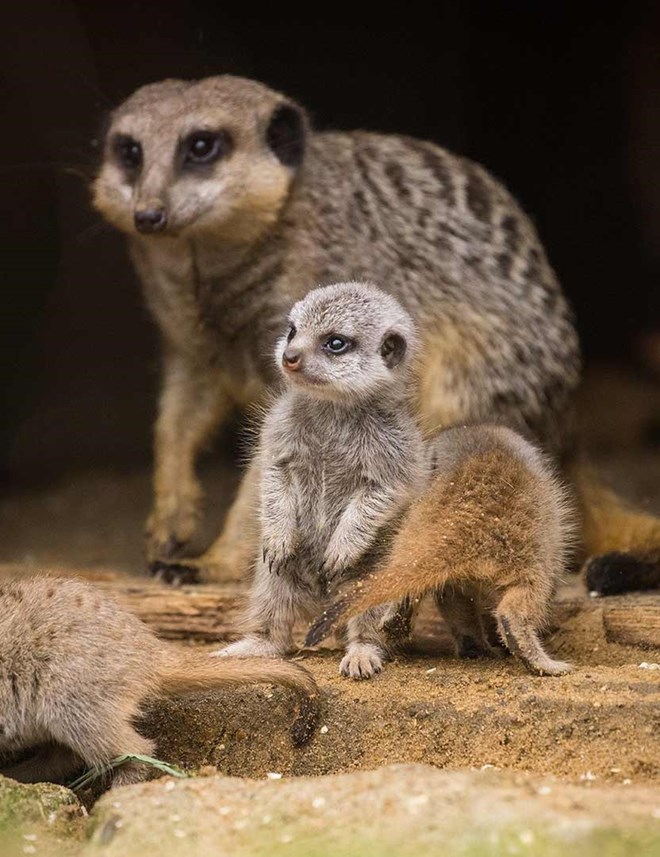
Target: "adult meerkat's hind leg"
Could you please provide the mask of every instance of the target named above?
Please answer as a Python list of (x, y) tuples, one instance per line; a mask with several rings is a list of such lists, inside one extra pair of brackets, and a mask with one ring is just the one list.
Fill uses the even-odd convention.
[(495, 608), (498, 629), (503, 641), (511, 653), (522, 660), (532, 672), (547, 675), (564, 675), (572, 670), (571, 664), (553, 659), (544, 650), (539, 637), (538, 630), (544, 620), (545, 604), (540, 604), (537, 594), (527, 586), (516, 586), (506, 591)]
[(586, 583), (589, 590), (598, 592), (603, 595), (613, 595), (630, 591), (660, 588), (660, 518), (633, 507), (602, 483), (588, 467), (575, 465), (570, 473), (575, 484), (580, 507), (585, 554), (587, 558), (586, 571)]
[(258, 465), (253, 460), (244, 473), (236, 496), (228, 512), (221, 534), (201, 556), (167, 561), (156, 561), (151, 565), (152, 574), (168, 583), (211, 583), (244, 580), (249, 573), (253, 558), (257, 555), (259, 538), (257, 513), (259, 478)]

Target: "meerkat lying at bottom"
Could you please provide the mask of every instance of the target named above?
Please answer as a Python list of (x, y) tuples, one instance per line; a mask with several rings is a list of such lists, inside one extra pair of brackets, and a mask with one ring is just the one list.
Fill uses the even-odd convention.
[(433, 477), (426, 491), (412, 504), (383, 566), (362, 580), (355, 581), (310, 629), (305, 645), (316, 645), (342, 622), (384, 603), (407, 599), (409, 604), (418, 604), (422, 596), (431, 591), (462, 656), (498, 655), (497, 644), (501, 643), (532, 670), (541, 674), (560, 675), (570, 671), (571, 665), (552, 659), (545, 651), (538, 636), (546, 623), (557, 581), (565, 567), (573, 533), (573, 517), (566, 492), (539, 451), (514, 431), (496, 426), (474, 426), (444, 430), (430, 443)]
[[(343, 283), (313, 290), (290, 311), (290, 332), (279, 341), (275, 358), (288, 387), (265, 417), (256, 457), (261, 479), (260, 519), (263, 552), (258, 556), (247, 619), (253, 633), (217, 653), (221, 655), (274, 657), (293, 651), (293, 626), (297, 618), (317, 616), (341, 582), (371, 569), (388, 542), (388, 533), (426, 482), (423, 441), (408, 406), (410, 357), (418, 345), (412, 320), (395, 299), (372, 286), (359, 283)], [(378, 627), (382, 611), (371, 611), (348, 622), (346, 655), (341, 663), (340, 672), (355, 679), (368, 678), (381, 669), (387, 644)]]
[[(121, 754), (151, 754), (155, 743), (139, 734), (132, 724), (146, 698), (252, 683), (279, 683), (293, 690), (298, 695), (300, 710), (292, 731), (294, 743), (300, 745), (310, 737), (316, 715), (318, 689), (311, 675), (295, 664), (257, 661), (221, 662), (207, 654), (179, 649), (160, 641), (141, 621), (88, 584), (74, 580), (39, 577), (0, 584), (0, 773), (22, 782), (62, 781), (83, 767), (102, 766)], [(139, 781), (146, 773), (145, 766), (130, 763), (113, 772), (112, 786)]]

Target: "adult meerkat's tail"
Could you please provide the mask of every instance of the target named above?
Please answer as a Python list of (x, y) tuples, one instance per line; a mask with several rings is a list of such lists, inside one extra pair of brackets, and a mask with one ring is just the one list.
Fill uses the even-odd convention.
[(612, 595), (625, 592), (660, 587), (660, 518), (634, 508), (603, 484), (589, 467), (581, 465), (573, 468), (570, 475), (575, 486), (580, 507), (585, 552), (588, 558), (586, 569), (586, 582), (589, 589), (605, 595)]
[(247, 684), (280, 684), (296, 693), (298, 703), (296, 715), (291, 731), (294, 746), (303, 746), (312, 735), (318, 716), (319, 690), (314, 678), (304, 668), (288, 662), (266, 659), (219, 658), (203, 653), (180, 651), (169, 649), (160, 672), (160, 691), (168, 696), (215, 688), (224, 688)]

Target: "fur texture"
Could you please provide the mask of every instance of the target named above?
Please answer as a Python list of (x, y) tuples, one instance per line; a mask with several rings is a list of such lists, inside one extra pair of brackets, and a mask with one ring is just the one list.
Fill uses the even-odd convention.
[(458, 653), (467, 657), (496, 654), (498, 640), (535, 672), (557, 675), (569, 671), (570, 665), (548, 657), (538, 638), (546, 623), (555, 586), (565, 566), (573, 534), (573, 518), (565, 491), (542, 456), (532, 445), (506, 427), (477, 426), (451, 429), (440, 433), (430, 446), (434, 474), (427, 490), (411, 507), (382, 567), (351, 585), (310, 631), (306, 643), (315, 644), (343, 621), (386, 602), (406, 599), (411, 606), (431, 591), (455, 639)]
[[(0, 587), (0, 710), (3, 719), (0, 734), (0, 773), (24, 782), (64, 780), (83, 767), (99, 766), (124, 753), (151, 754), (155, 744), (137, 732), (132, 724), (146, 700), (164, 694), (170, 695), (248, 683), (279, 683), (295, 691), (301, 707), (293, 729), (294, 743), (301, 744), (309, 737), (315, 719), (318, 689), (308, 672), (293, 664), (234, 661), (220, 661), (203, 654), (181, 650), (160, 641), (142, 622), (88, 584), (73, 580), (37, 577), (3, 583)], [(113, 785), (137, 781), (146, 773), (140, 765), (127, 764), (113, 774)]]
[[(387, 537), (405, 509), (422, 488), (426, 478), (421, 434), (409, 410), (409, 364), (418, 344), (411, 318), (391, 296), (366, 284), (348, 283), (316, 289), (291, 309), (288, 331), (276, 347), (276, 362), (282, 369), (287, 389), (265, 416), (255, 465), (260, 473), (260, 550), (251, 594), (248, 621), (252, 634), (223, 650), (222, 654), (280, 656), (293, 650), (292, 630), (297, 618), (316, 616), (341, 582), (370, 570), (387, 544)], [(377, 630), (378, 614), (372, 611), (349, 622), (347, 653), (341, 665), (342, 674), (365, 679), (380, 670), (385, 653), (383, 640)]]

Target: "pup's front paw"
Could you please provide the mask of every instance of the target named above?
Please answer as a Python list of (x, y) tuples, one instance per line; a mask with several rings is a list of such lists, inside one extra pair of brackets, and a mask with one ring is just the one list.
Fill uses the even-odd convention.
[(340, 675), (357, 680), (369, 679), (381, 671), (383, 667), (384, 659), (382, 650), (374, 644), (360, 643), (350, 644), (340, 666)]
[(288, 561), (294, 556), (293, 540), (275, 536), (265, 536), (262, 542), (262, 558), (264, 563), (268, 568), (271, 573), (280, 574)]

